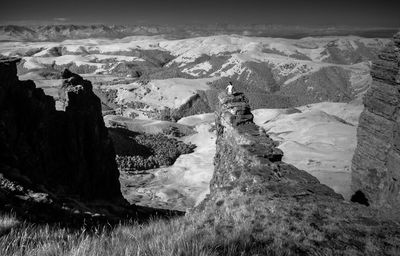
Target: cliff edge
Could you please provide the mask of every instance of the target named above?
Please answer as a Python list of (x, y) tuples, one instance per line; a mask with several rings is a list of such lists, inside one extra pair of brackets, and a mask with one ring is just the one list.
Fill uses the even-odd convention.
[(230, 95), (223, 93), (219, 96), (219, 106), (216, 113), (217, 151), (214, 161), (215, 167), (214, 173), (210, 186), (210, 193), (202, 203), (195, 208), (191, 214), (198, 220), (198, 230), (215, 230), (220, 241), (237, 241), (237, 243), (246, 243), (244, 255), (396, 255), (400, 250), (400, 227), (396, 222), (381, 216), (374, 210), (365, 206), (344, 201), (341, 196), (306, 172), (282, 161), (283, 152), (276, 147), (275, 142), (260, 128), (253, 123), (253, 118), (246, 98), (241, 92)]
[(364, 104), (365, 108), (360, 117), (357, 138), (358, 144), (352, 162), (352, 189), (355, 193), (352, 200), (357, 201), (361, 201), (365, 204), (377, 207), (394, 208), (400, 210), (400, 32), (394, 36), (393, 44), (391, 44), (379, 54), (378, 59), (372, 66), (371, 74), (373, 78), (373, 84), (366, 94), (364, 100)]

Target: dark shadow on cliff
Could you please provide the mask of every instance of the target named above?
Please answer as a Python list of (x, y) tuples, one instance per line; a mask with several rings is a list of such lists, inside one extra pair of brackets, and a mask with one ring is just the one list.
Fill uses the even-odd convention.
[[(100, 99), (93, 93), (91, 82), (67, 70), (62, 73), (63, 83), (58, 93), (60, 106), (56, 110), (56, 102), (32, 81), (22, 81), (18, 80), (16, 64), (21, 60), (17, 58), (0, 59), (0, 211), (5, 214), (14, 214), (20, 221), (38, 224), (53, 224), (73, 228), (108, 226), (131, 221), (144, 222), (154, 218), (170, 218), (184, 213), (129, 205), (122, 195), (120, 190), (119, 175), (114, 146), (103, 120)], [(139, 152), (148, 153), (143, 147), (139, 147)]]
[(10, 178), (3, 174), (3, 168), (0, 168), (0, 224), (2, 224), (1, 217), (6, 216), (13, 216), (21, 223), (28, 223), (31, 225), (48, 225), (61, 228), (95, 230), (101, 228), (111, 228), (117, 225), (131, 223), (145, 224), (156, 219), (168, 219), (184, 215), (184, 212), (162, 209), (158, 209), (134, 205), (130, 205), (124, 200), (108, 201), (110, 200), (85, 200), (76, 195), (56, 195), (40, 185), (31, 184), (22, 176)]
[(109, 133), (114, 145), (115, 151), (117, 155), (135, 155), (139, 156), (148, 157), (152, 155), (153, 151), (151, 147), (139, 143), (134, 139), (141, 134), (140, 133), (131, 131), (127, 129), (117, 127), (117, 128), (108, 128)]
[(368, 200), (365, 195), (362, 191), (359, 190), (355, 192), (351, 197), (351, 202), (353, 202), (361, 204), (367, 206), (369, 206), (369, 204)]
[[(145, 224), (153, 221), (162, 219), (166, 220), (184, 215), (184, 212), (162, 209), (158, 209), (147, 207), (133, 205), (125, 206), (109, 204), (97, 205), (96, 209), (90, 208), (86, 208), (88, 212), (82, 212), (76, 209), (68, 209), (61, 205), (53, 205), (45, 203), (35, 202), (28, 202), (13, 198), (7, 202), (2, 202), (0, 209), (0, 219), (4, 216), (13, 216), (20, 223), (26, 223), (30, 225), (39, 225), (37, 226), (47, 225), (60, 228), (66, 228), (72, 230), (94, 230), (112, 228), (119, 225), (129, 225), (133, 223), (138, 224)], [(109, 215), (105, 215), (104, 212), (109, 212)], [(82, 202), (79, 202), (81, 207)]]

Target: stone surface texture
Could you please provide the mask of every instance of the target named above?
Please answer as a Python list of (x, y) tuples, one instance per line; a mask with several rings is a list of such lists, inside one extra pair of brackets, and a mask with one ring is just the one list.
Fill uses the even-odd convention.
[(355, 192), (360, 191), (367, 199), (369, 204), (374, 207), (395, 208), (400, 209), (400, 32), (394, 36), (393, 44), (391, 44), (379, 54), (379, 59), (373, 65), (371, 73), (373, 78), (373, 84), (365, 96), (364, 101), (365, 108), (360, 117), (359, 125), (357, 133), (357, 138), (358, 144), (352, 162), (352, 190)]
[(217, 133), (216, 150), (216, 154), (214, 159), (215, 171), (210, 185), (211, 193), (221, 190), (233, 190), (238, 189), (243, 192), (251, 192), (264, 193), (269, 196), (278, 197), (314, 194), (322, 196), (328, 196), (338, 199), (342, 199), (342, 197), (327, 186), (320, 184), (316, 178), (304, 171), (298, 169), (281, 161), (283, 154), (281, 150), (277, 148), (277, 144), (269, 137), (263, 129), (254, 124), (248, 101), (243, 93), (237, 93), (230, 95), (223, 93), (218, 96), (220, 104), (216, 114), (216, 129)]

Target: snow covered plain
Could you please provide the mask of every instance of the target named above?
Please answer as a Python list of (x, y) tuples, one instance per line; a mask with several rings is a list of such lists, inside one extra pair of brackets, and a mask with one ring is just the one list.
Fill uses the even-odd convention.
[[(157, 80), (153, 80), (144, 86), (144, 85), (138, 83), (134, 83), (124, 86), (118, 86), (117, 88), (118, 92), (116, 102), (123, 104), (127, 102), (138, 101), (144, 102), (151, 106), (162, 108), (162, 107), (177, 108), (185, 103), (199, 90), (209, 90), (208, 82), (215, 80), (214, 78), (198, 79), (170, 78), (171, 79)], [(112, 86), (107, 88), (113, 88)]]

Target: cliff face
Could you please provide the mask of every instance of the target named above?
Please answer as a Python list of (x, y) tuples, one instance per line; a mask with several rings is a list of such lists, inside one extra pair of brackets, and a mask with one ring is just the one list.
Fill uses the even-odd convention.
[(253, 118), (246, 98), (240, 92), (233, 95), (219, 95), (219, 106), (216, 113), (217, 145), (214, 174), (210, 186), (210, 195), (191, 212), (197, 222), (197, 228), (206, 231), (211, 229), (216, 231), (217, 235), (214, 239), (225, 241), (237, 237), (238, 244), (247, 240), (249, 250), (245, 255), (273, 255), (278, 251), (284, 255), (373, 255), (377, 252), (381, 255), (391, 254), (400, 248), (398, 241), (393, 237), (398, 236), (399, 226), (390, 220), (378, 217), (374, 209), (358, 204), (345, 202), (341, 196), (309, 174), (281, 161), (283, 154), (265, 132), (253, 123)]
[(100, 101), (93, 93), (91, 83), (79, 76), (68, 72), (63, 72), (64, 84), (60, 92), (60, 96), (64, 104), (64, 111), (56, 111), (55, 103), (52, 97), (45, 95), (42, 89), (36, 88), (32, 81), (18, 81), (16, 67), (17, 59), (1, 59), (0, 64), (0, 169), (4, 175), (14, 177), (21, 177), (32, 184), (40, 184), (47, 190), (60, 195), (75, 195), (83, 199), (122, 199), (118, 177), (119, 173), (117, 168), (113, 146), (102, 118)]
[(371, 73), (373, 78), (373, 84), (365, 96), (364, 101), (365, 109), (360, 117), (359, 125), (357, 133), (358, 144), (352, 162), (352, 190), (358, 194), (352, 198), (357, 201), (360, 194), (364, 199), (365, 203), (377, 207), (389, 207), (400, 208), (400, 33), (394, 37), (394, 42), (379, 54), (379, 58), (373, 65)]

